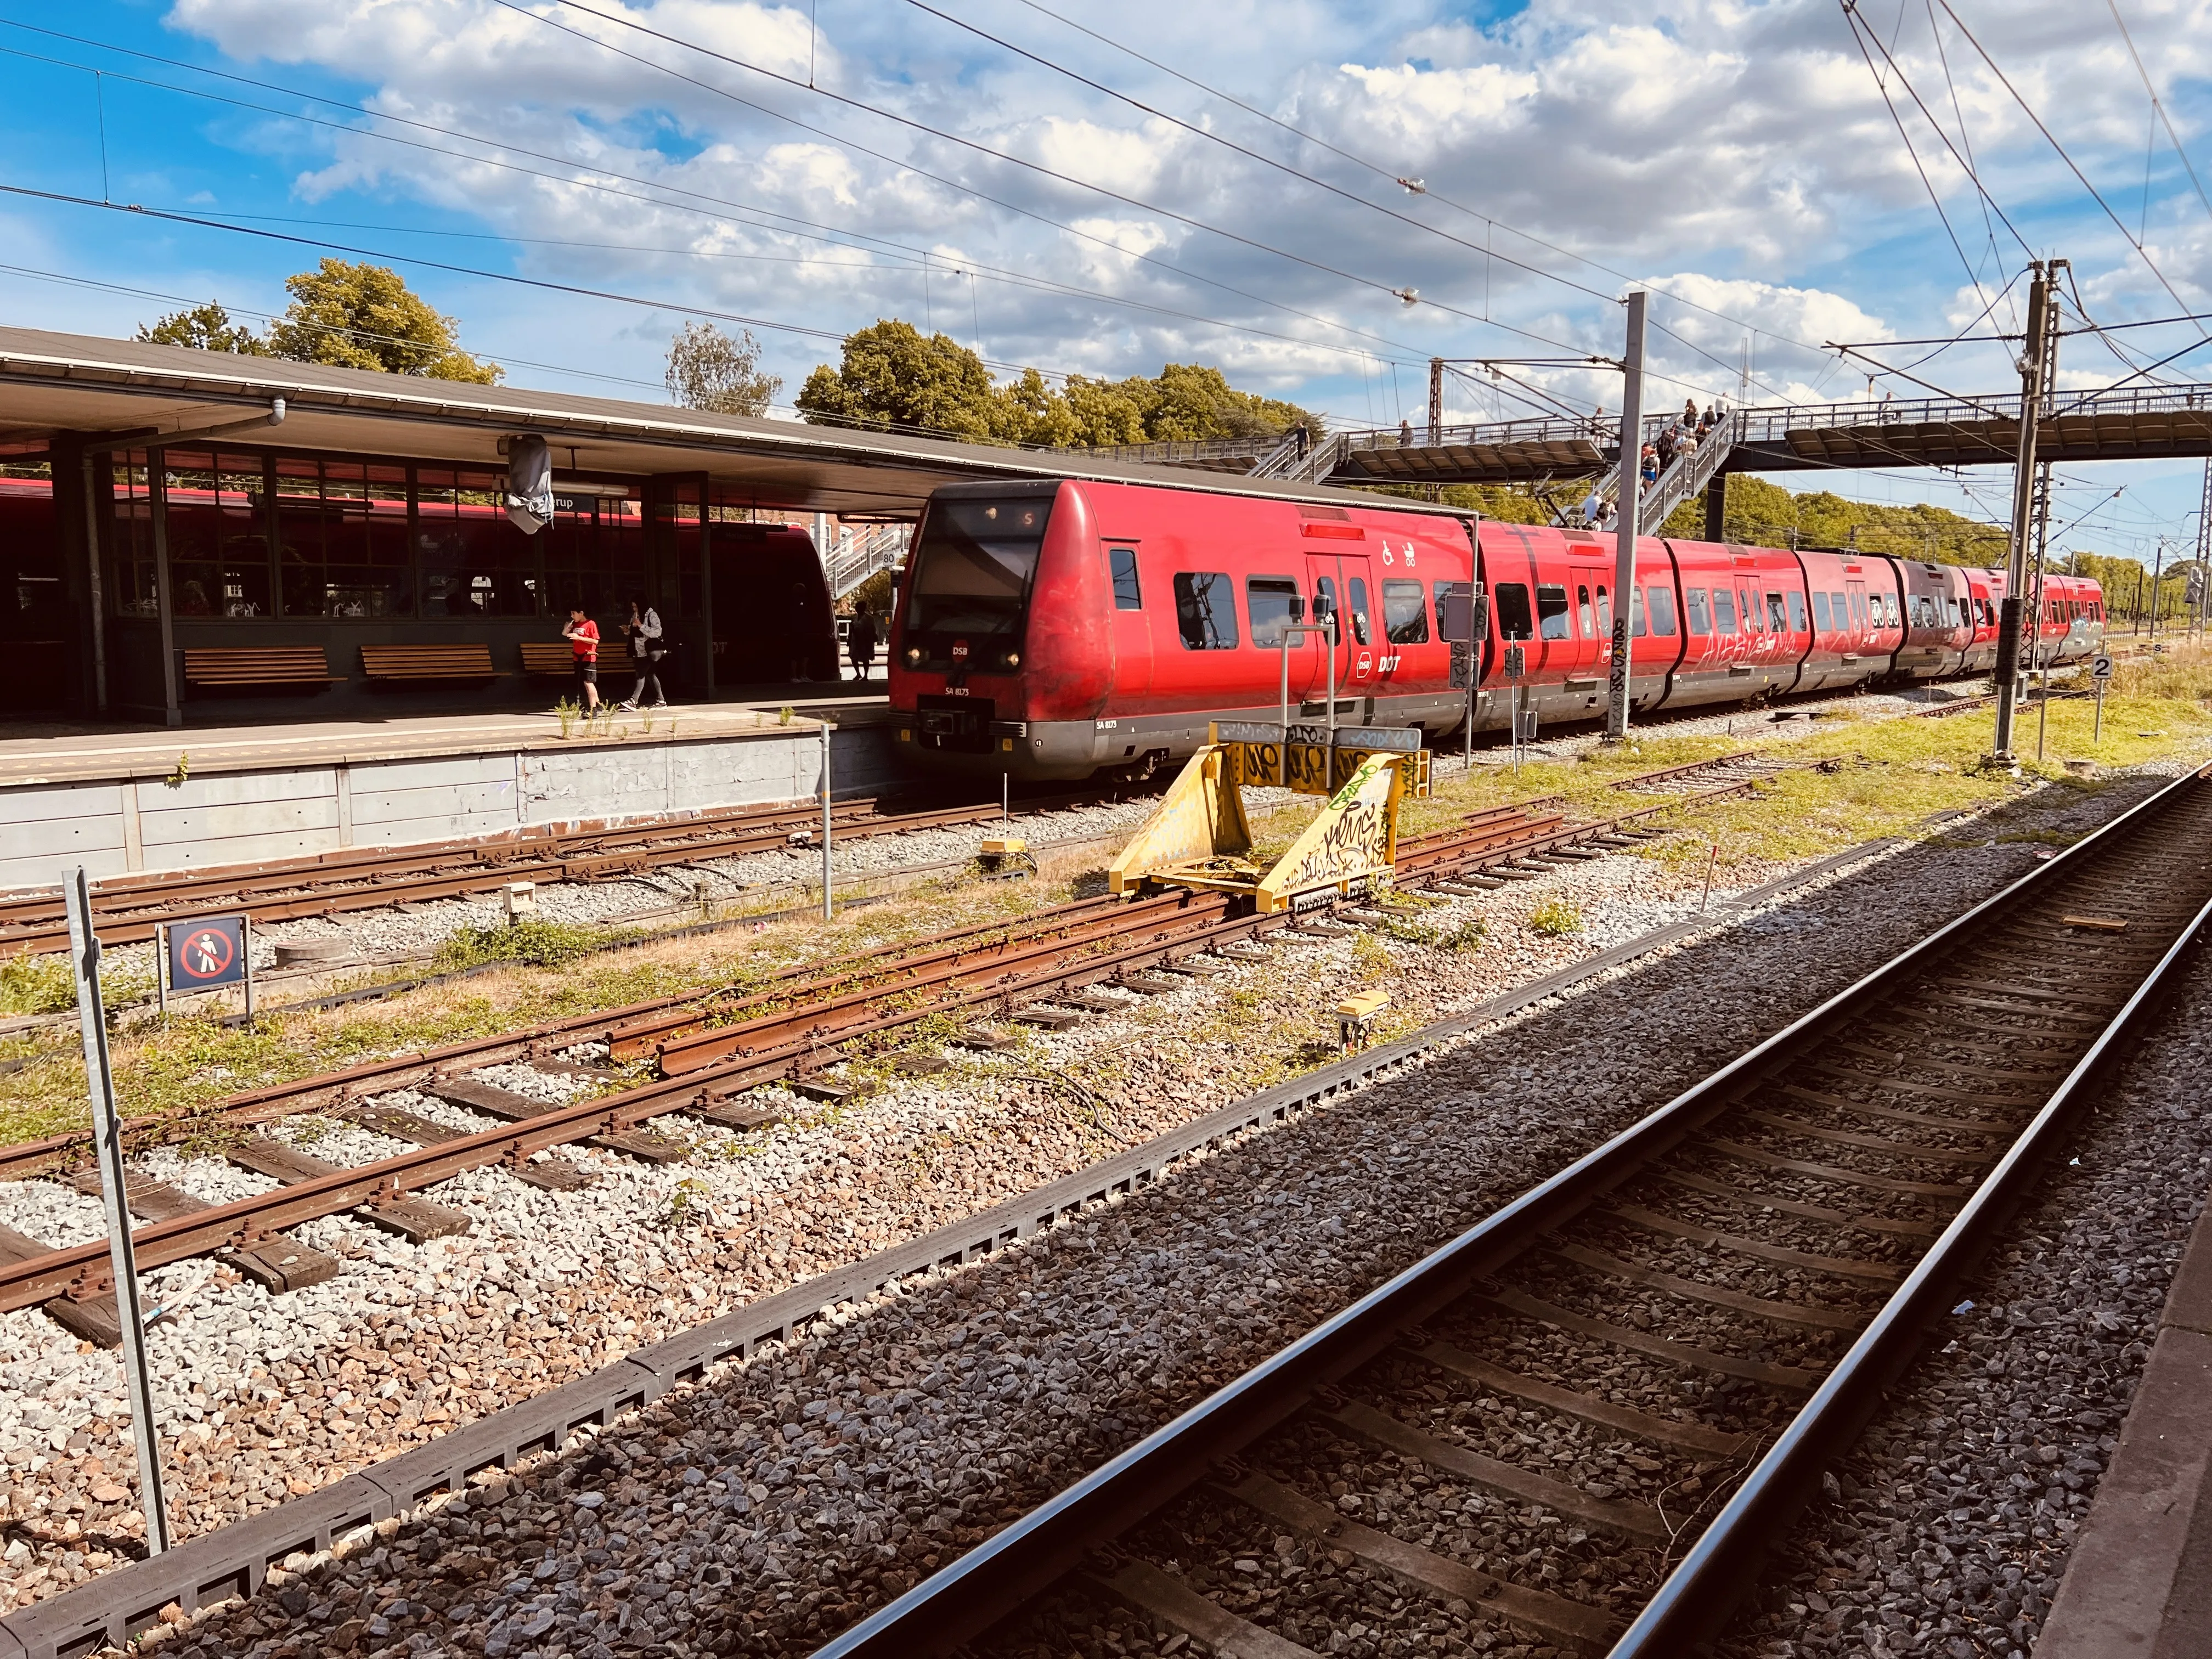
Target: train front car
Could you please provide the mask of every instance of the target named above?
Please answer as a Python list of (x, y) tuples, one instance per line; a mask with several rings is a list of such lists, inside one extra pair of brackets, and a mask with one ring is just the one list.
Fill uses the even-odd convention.
[(1080, 779), (1094, 771), (1092, 728), (1113, 680), (1108, 590), (1086, 501), (1065, 482), (950, 485), (933, 493), (921, 520), (892, 618), (889, 690), (900, 745), (935, 769), (973, 775)]
[[(1340, 507), (1191, 489), (1090, 481), (947, 486), (934, 494), (922, 520), (893, 622), (890, 702), (900, 750), (930, 770), (1036, 780), (1079, 780), (1105, 773), (1141, 776), (1193, 753), (1214, 719), (1276, 720), (1286, 684), (1293, 719), (1325, 720), (1333, 666), (1340, 725), (1425, 726), (1433, 732), (1457, 725), (1468, 695), (1451, 687), (1451, 649), (1442, 639), (1443, 590), (1473, 580), (1474, 549), (1466, 521), (1453, 514), (1384, 506)], [(1287, 634), (1326, 613), (1338, 619), (1334, 653), (1316, 633)]]

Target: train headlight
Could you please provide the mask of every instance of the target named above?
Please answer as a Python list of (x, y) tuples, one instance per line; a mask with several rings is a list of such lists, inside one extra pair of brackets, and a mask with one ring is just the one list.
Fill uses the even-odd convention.
[(1010, 669), (1018, 668), (1021, 660), (1018, 652), (1009, 651), (1004, 653), (1002, 659), (1005, 666)]
[(908, 647), (904, 654), (910, 667), (918, 667), (923, 659), (923, 651), (917, 646)]

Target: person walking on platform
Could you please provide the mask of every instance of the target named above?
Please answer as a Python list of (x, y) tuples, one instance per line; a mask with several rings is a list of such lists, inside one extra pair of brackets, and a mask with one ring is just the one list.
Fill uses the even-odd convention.
[(848, 634), (848, 653), (858, 679), (864, 681), (870, 677), (878, 643), (877, 625), (866, 602), (858, 602)]
[[(636, 674), (635, 685), (628, 699), (617, 707), (623, 711), (635, 711), (642, 705), (657, 709), (667, 706), (658, 666), (666, 654), (664, 644), (664, 629), (659, 615), (642, 594), (632, 598), (629, 619), (622, 627), (629, 641)], [(648, 681), (653, 693), (651, 703), (645, 703)]]
[(562, 636), (570, 641), (580, 706), (587, 713), (596, 713), (600, 702), (597, 684), (597, 659), (599, 635), (597, 625), (580, 605), (570, 608), (568, 623), (562, 629)]

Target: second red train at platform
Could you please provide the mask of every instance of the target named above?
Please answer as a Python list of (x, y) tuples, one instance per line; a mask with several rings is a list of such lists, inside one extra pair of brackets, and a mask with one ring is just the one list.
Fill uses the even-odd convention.
[[(1472, 714), (1477, 732), (1510, 726), (1509, 647), (1520, 647), (1522, 704), (1545, 722), (1597, 718), (1606, 698), (1614, 601), (1614, 538), (1588, 532), (1482, 520), (1409, 502), (1344, 507), (1194, 489), (1066, 480), (941, 489), (925, 511), (892, 619), (890, 695), (902, 750), (948, 769), (1044, 780), (1149, 771), (1194, 751), (1213, 719), (1279, 720), (1286, 667), (1291, 720), (1328, 718), (1332, 654), (1339, 725), (1421, 726), (1438, 743)], [(1632, 703), (1646, 712), (1872, 684), (1985, 673), (1994, 665), (2006, 573), (1850, 551), (1791, 550), (1644, 537), (1629, 599)], [(2094, 580), (2046, 575), (2037, 649), (2053, 663), (2087, 658), (2103, 640), (2103, 595)], [(1444, 615), (1468, 584), (1486, 597), (1488, 625), (1455, 678)]]

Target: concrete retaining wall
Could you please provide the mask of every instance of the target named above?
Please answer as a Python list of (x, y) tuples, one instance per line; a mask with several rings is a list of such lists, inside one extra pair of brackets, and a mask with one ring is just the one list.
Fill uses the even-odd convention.
[[(226, 771), (173, 782), (146, 779), (0, 787), (0, 890), (54, 885), (66, 866), (83, 862), (96, 878), (131, 872), (185, 869), (309, 856), (349, 848), (388, 846), (496, 835), (522, 827), (647, 817), (811, 798), (820, 788), (819, 738), (812, 722), (750, 732), (671, 740), (641, 738), (423, 757), (308, 762), (288, 769)], [(832, 732), (832, 787), (837, 795), (872, 793), (898, 780), (886, 728), (871, 726)]]

